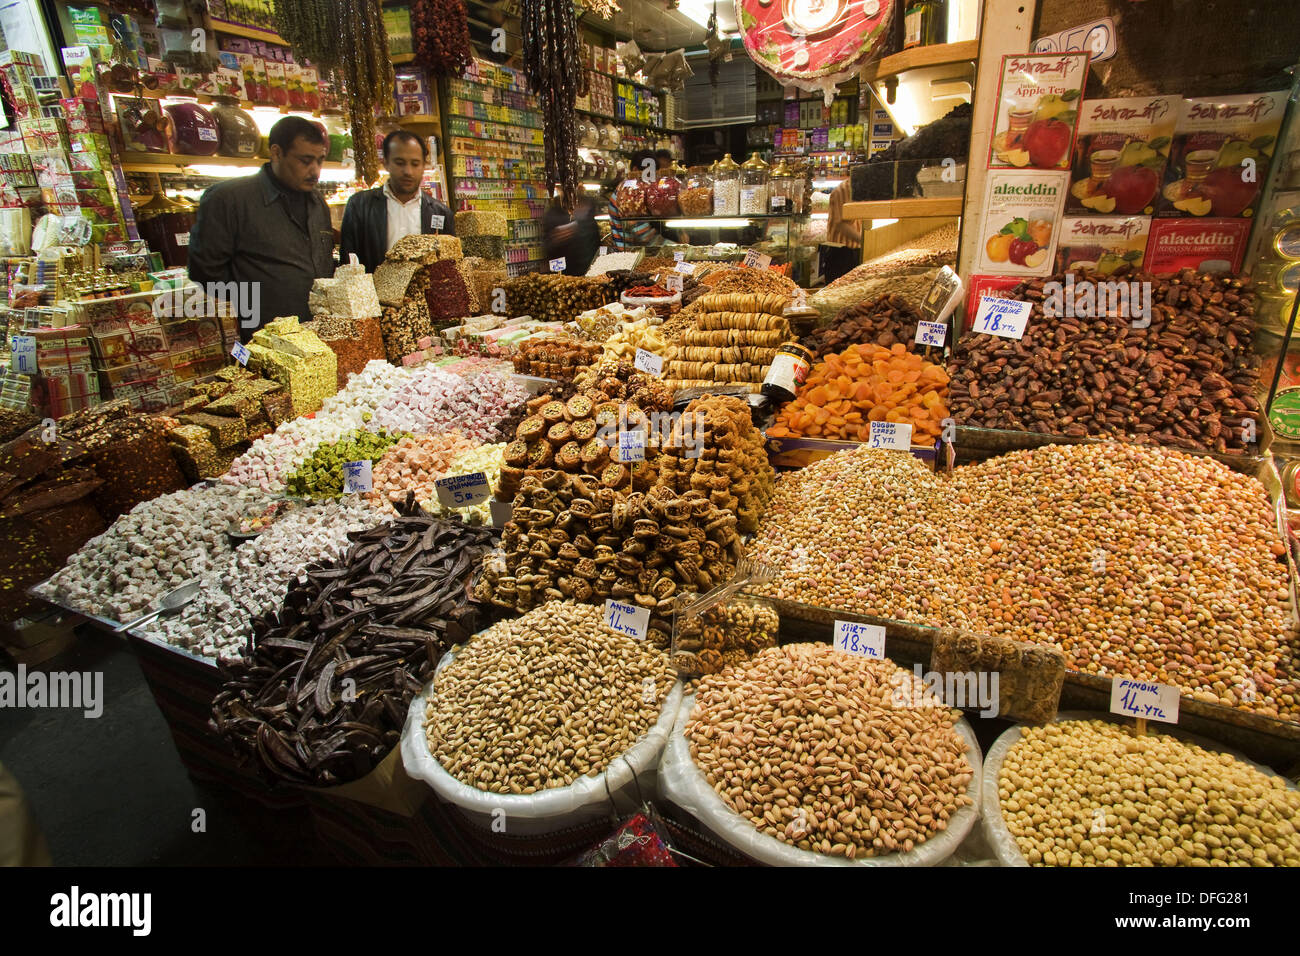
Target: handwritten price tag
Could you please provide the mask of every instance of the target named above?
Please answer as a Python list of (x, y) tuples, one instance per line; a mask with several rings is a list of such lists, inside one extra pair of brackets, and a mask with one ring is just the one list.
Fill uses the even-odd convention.
[(842, 621), (836, 621), (833, 645), (836, 649), (849, 653), (876, 659), (883, 659), (886, 634), (885, 626)]
[(445, 222), (445, 217), (440, 215), (432, 215), (430, 218), (431, 227), (435, 230), (443, 230)]
[(796, 288), (792, 294), (791, 309), (800, 310), (806, 309), (808, 305), (807, 300), (807, 291), (802, 288)]
[(662, 375), (663, 365), (663, 359), (656, 354), (646, 350), (638, 348), (635, 355), (634, 366), (638, 370), (657, 377)]
[(1110, 712), (1122, 715), (1177, 724), (1179, 712), (1179, 691), (1176, 687), (1116, 676), (1112, 683)]
[(644, 640), (648, 634), (650, 615), (650, 609), (606, 599), (604, 607), (604, 624), (613, 630), (639, 640)]
[(685, 252), (682, 251), (678, 251), (673, 253), (675, 262), (680, 263), (685, 260)]
[(695, 265), (687, 262), (681, 261), (675, 267), (676, 272), (682, 275), (691, 275), (695, 270)]
[(34, 336), (17, 335), (11, 337), (11, 369), (20, 374), (30, 375), (37, 373), (36, 340)]
[(608, 254), (608, 246), (600, 246), (598, 249), (598, 253), (600, 256), (604, 256)]
[(440, 504), (448, 508), (463, 508), (477, 505), (491, 497), (491, 490), (485, 474), (482, 471), (439, 479), (434, 484)]
[(549, 265), (550, 271), (553, 273), (563, 272), (567, 266), (566, 257), (559, 257), (550, 260)]
[(879, 449), (909, 451), (911, 447), (912, 425), (907, 423), (900, 423), (873, 421), (870, 423), (869, 442), (869, 448)]
[(671, 292), (682, 292), (684, 287), (684, 281), (682, 276), (678, 274), (670, 274), (665, 279), (665, 288)]
[(231, 354), (239, 364), (246, 366), (250, 357), (250, 352), (246, 346), (240, 342), (236, 342), (232, 347)]
[(645, 432), (638, 429), (619, 432), (619, 442), (617, 452), (620, 463), (641, 462), (645, 461), (646, 436)]
[(1013, 339), (1021, 339), (1024, 334), (1032, 307), (1032, 303), (981, 296), (975, 320), (972, 327), (973, 332), (990, 334)]
[(344, 463), (344, 494), (350, 494), (373, 491), (372, 463), (368, 458), (366, 460), (348, 462)]
[(939, 322), (919, 321), (917, 331), (913, 342), (925, 346), (942, 346), (946, 338), (947, 327), (945, 323)]
[(771, 264), (771, 257), (757, 252), (756, 250), (751, 249), (747, 251), (743, 263), (744, 267), (753, 268), (765, 269)]

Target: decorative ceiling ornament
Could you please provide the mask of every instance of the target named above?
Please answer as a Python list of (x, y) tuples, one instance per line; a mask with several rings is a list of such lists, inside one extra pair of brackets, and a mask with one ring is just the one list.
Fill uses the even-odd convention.
[(785, 86), (794, 86), (809, 92), (823, 92), (829, 106), (837, 85), (855, 76), (866, 62), (879, 56), (889, 37), (889, 28), (897, 11), (897, 0), (735, 0), (737, 19), (746, 51), (758, 65)]

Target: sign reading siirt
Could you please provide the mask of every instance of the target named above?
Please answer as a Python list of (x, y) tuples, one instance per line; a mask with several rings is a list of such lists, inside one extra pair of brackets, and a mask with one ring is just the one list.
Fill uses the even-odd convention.
[(843, 621), (836, 621), (833, 645), (837, 649), (845, 652), (876, 659), (883, 659), (886, 634), (885, 626)]

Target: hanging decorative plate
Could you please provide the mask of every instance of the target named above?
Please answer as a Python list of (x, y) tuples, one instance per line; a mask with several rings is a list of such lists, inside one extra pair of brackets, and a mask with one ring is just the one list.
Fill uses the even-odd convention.
[(879, 55), (889, 36), (889, 28), (895, 12), (896, 0), (734, 0), (746, 51), (757, 64), (783, 84), (830, 93), (835, 85), (856, 74), (864, 62)]

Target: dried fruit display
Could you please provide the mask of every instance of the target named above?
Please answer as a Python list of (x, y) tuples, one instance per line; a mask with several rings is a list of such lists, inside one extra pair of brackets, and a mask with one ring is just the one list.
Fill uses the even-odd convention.
[(559, 184), (564, 208), (572, 210), (577, 199), (579, 168), (575, 99), (588, 93), (588, 76), (580, 55), (580, 43), (574, 6), (561, 0), (524, 0), (520, 5), (520, 28), (523, 39), (523, 64), (531, 89), (537, 92), (542, 104), (547, 183)]
[[(1262, 409), (1257, 399), (1260, 360), (1254, 351), (1253, 297), (1240, 279), (1185, 270), (1164, 279), (1138, 272), (1124, 278), (1125, 291), (1150, 283), (1149, 325), (1136, 304), (1102, 313), (1084, 297), (1109, 286), (1113, 277), (1084, 272), (1026, 281), (1002, 297), (1035, 303), (1023, 337), (1017, 340), (969, 331), (958, 340), (949, 367), (952, 378), (949, 390), (954, 419), (960, 424), (1079, 437), (1121, 437), (1133, 441), (1224, 452), (1244, 450), (1245, 421), (1258, 423)], [(1074, 290), (1075, 299), (1068, 303), (1051, 289)], [(1067, 314), (1048, 317), (1044, 309)]]
[(435, 77), (458, 77), (465, 73), (472, 57), (466, 9), (463, 0), (412, 0), (410, 7), (410, 18), (415, 50), (415, 60)]
[(221, 666), (226, 683), (214, 700), (212, 727), (241, 755), (256, 762), (270, 778), (325, 787), (365, 777), (397, 745), (411, 700), (432, 675), (436, 662), (451, 644), (462, 642), (478, 629), (481, 612), (468, 597), (468, 586), (490, 544), (490, 530), (421, 516), (404, 516), (387, 525), (355, 535), (353, 545), (339, 562), (309, 570), (305, 582), (291, 585), (280, 611), (257, 619), (252, 654)]
[(799, 343), (811, 350), (816, 358), (841, 351), (853, 344), (871, 344), (888, 347), (900, 342), (911, 350), (913, 346), (920, 314), (912, 303), (898, 295), (884, 294), (876, 298), (849, 306), (839, 312), (827, 326), (816, 329), (801, 339)]
[(873, 345), (854, 345), (840, 353), (827, 355), (813, 369), (793, 400), (784, 406), (768, 433), (769, 437), (815, 437), (830, 440), (869, 441), (871, 422), (891, 422), (912, 425), (912, 444), (929, 445), (940, 436), (942, 421), (949, 416), (945, 398), (948, 375), (941, 366), (929, 363), (898, 342), (890, 348)]

